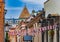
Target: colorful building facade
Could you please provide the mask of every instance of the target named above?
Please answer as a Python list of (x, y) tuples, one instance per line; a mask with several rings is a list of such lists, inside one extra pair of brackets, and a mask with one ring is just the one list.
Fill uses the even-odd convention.
[[(45, 18), (45, 11), (41, 11), (41, 12), (37, 13), (37, 15), (36, 16), (31, 16), (31, 15), (29, 15), (29, 12), (27, 11), (26, 6), (24, 8), (21, 15), (19, 16), (19, 19), (22, 19), (21, 21), (18, 22), (18, 24), (16, 26), (11, 28), (11, 29), (10, 28), (8, 33), (9, 34), (9, 40), (10, 40), (10, 42), (25, 42), (27, 39), (26, 38), (28, 38), (29, 39), (28, 36), (30, 36), (30, 40), (28, 40), (28, 42), (57, 42), (57, 37), (56, 36), (57, 36), (58, 31), (56, 31), (57, 30), (57, 28), (60, 28), (57, 25), (59, 23), (60, 20), (59, 19), (59, 15), (56, 14), (50, 14), (50, 15), (49, 14), (47, 18)], [(27, 20), (30, 20), (27, 22)], [(25, 36), (27, 37), (25, 38)], [(25, 15), (26, 14), (26, 15)], [(58, 18), (58, 19), (57, 18)], [(32, 37), (32, 38), (31, 38)], [(31, 40), (31, 41), (30, 41)]]

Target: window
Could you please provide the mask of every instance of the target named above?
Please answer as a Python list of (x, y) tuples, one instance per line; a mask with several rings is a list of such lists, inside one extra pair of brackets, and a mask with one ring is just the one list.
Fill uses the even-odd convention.
[(9, 20), (9, 23), (12, 23), (12, 20)]

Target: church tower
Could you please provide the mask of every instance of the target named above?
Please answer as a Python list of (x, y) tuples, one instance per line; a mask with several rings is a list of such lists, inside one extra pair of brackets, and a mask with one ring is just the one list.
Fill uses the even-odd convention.
[(0, 0), (0, 42), (4, 42), (4, 1), (2, 0)]
[(27, 5), (25, 5), (23, 10), (20, 16), (18, 17), (21, 19), (25, 19), (29, 17), (30, 15), (26, 6)]

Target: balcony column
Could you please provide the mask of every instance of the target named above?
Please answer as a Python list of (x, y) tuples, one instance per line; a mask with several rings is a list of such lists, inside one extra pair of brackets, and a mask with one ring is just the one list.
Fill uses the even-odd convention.
[(54, 42), (57, 42), (57, 38), (56, 40), (57, 36), (57, 32), (55, 27), (54, 32)]
[(36, 28), (38, 28), (38, 24), (36, 22)]
[(34, 30), (36, 28), (35, 25), (36, 24), (33, 24)]
[[(38, 32), (36, 32), (36, 34), (34, 36), (34, 42), (38, 42)], [(35, 30), (36, 29), (37, 30), (38, 29), (37, 24), (36, 22), (34, 25)]]

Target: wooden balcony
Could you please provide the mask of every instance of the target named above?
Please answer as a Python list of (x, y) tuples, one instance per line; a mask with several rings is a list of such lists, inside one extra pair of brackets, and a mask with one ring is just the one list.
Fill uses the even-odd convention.
[(40, 18), (41, 20), (41, 15), (45, 13), (41, 12), (39, 14), (28, 23), (27, 24), (26, 26), (30, 28), (32, 25), (38, 22), (39, 22)]

